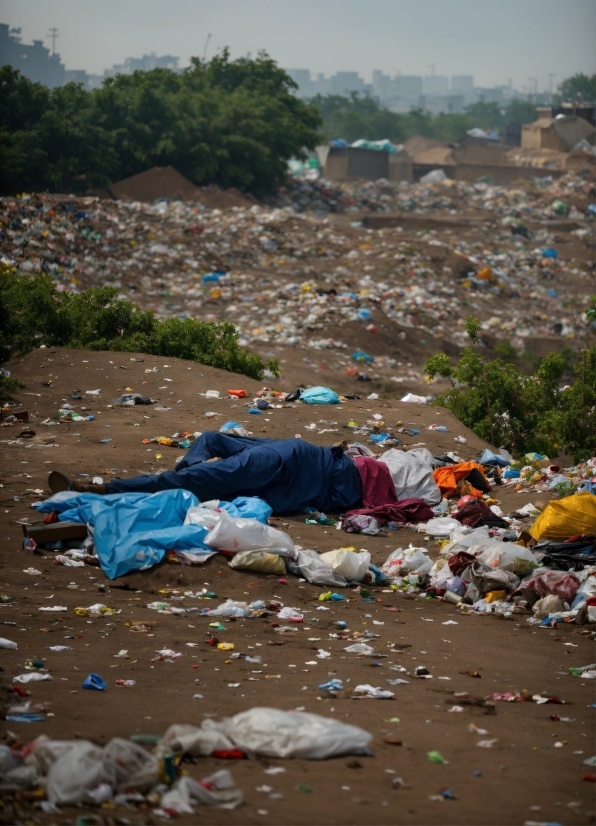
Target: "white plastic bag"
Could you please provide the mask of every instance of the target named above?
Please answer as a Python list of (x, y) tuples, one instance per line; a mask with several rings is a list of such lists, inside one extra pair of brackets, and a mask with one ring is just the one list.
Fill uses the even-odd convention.
[(359, 553), (343, 549), (341, 549), (320, 554), (320, 558), (329, 564), (334, 571), (348, 580), (362, 581), (368, 571), (371, 560), (371, 555), (367, 550)]
[(95, 788), (101, 783), (106, 783), (115, 788), (117, 774), (115, 765), (104, 757), (103, 750), (89, 741), (71, 741), (65, 753), (50, 766), (47, 776), (47, 792), (48, 800), (53, 804), (78, 804), (82, 802), (86, 790)]
[(295, 575), (301, 576), (307, 581), (312, 584), (333, 587), (346, 587), (347, 583), (346, 579), (342, 576), (336, 573), (326, 561), (322, 559), (316, 551), (310, 550), (304, 550), (298, 552), (295, 560), (291, 559), (287, 561), (288, 570)]
[(289, 712), (271, 708), (261, 708), (257, 707), (235, 715), (226, 723), (225, 732), (238, 748), (248, 753), (275, 758), (323, 759), (349, 754), (361, 754), (365, 752), (372, 738), (370, 734), (362, 729), (336, 720), (305, 712)]
[(478, 560), (492, 567), (512, 572), (519, 576), (524, 576), (532, 571), (537, 565), (536, 559), (530, 550), (524, 547), (513, 543), (490, 540), (487, 543), (483, 542), (481, 546), (470, 546), (470, 552), (476, 554)]
[(147, 791), (159, 781), (159, 763), (156, 757), (140, 745), (122, 738), (112, 738), (103, 750), (105, 758), (112, 762), (116, 766), (118, 790), (133, 788), (142, 791)]
[(187, 776), (179, 779), (173, 785), (162, 797), (160, 810), (174, 811), (180, 814), (194, 814), (194, 809), (191, 801), (196, 801), (202, 804), (217, 806), (228, 809), (232, 809), (244, 802), (242, 792), (235, 787), (231, 773), (224, 768), (205, 778), (199, 783)]
[(209, 610), (208, 616), (227, 617), (231, 617), (242, 618), (248, 616), (249, 612), (248, 605), (246, 602), (242, 602), (230, 599), (227, 599), (226, 601), (215, 608)]
[(233, 553), (248, 550), (264, 550), (284, 556), (293, 556), (295, 552), (294, 543), (288, 534), (261, 523), (254, 519), (234, 518), (230, 517), (227, 512), (221, 511), (218, 522), (205, 538), (205, 544), (217, 549)]
[(460, 522), (450, 517), (438, 517), (430, 519), (426, 524), (423, 523), (417, 528), (418, 532), (426, 533), (429, 535), (434, 537), (445, 538), (450, 536), (451, 532), (458, 529), (461, 530), (462, 526)]
[[(170, 751), (175, 754), (187, 754), (191, 756), (208, 756), (214, 751), (234, 749), (234, 745), (223, 732), (218, 729), (211, 721), (203, 721), (201, 729), (195, 726), (182, 724), (174, 724), (167, 729), (161, 744), (161, 751)], [(211, 726), (205, 725), (211, 722)]]

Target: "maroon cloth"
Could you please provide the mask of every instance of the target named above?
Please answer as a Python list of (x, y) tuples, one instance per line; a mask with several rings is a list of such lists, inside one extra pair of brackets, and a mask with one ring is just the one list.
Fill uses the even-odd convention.
[(464, 525), (473, 528), (481, 526), (496, 527), (507, 527), (507, 523), (502, 519), (494, 514), (484, 502), (476, 499), (474, 499), (465, 503), (457, 512), (453, 514), (453, 518), (459, 521)]
[(475, 556), (464, 551), (461, 551), (448, 558), (448, 565), (451, 572), (454, 576), (461, 576), (461, 573), (471, 564), (477, 560)]
[(346, 512), (348, 516), (361, 514), (373, 516), (378, 521), (383, 524), (389, 521), (393, 521), (402, 523), (427, 521), (435, 516), (432, 510), (423, 499), (415, 498), (411, 498), (372, 507), (367, 507)]
[(365, 508), (376, 508), (390, 504), (394, 504), (398, 501), (394, 485), (389, 468), (386, 464), (379, 462), (374, 457), (358, 456), (353, 459), (359, 471), (362, 487), (362, 502)]

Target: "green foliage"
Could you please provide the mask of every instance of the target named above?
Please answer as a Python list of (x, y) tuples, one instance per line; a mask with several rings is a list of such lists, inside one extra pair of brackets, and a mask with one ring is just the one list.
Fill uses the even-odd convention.
[(197, 185), (216, 183), (224, 187), (236, 187), (259, 195), (272, 191), (285, 180), (288, 158), (302, 156), (305, 148), (312, 149), (318, 141), (319, 113), (294, 95), (295, 83), (263, 52), (254, 61), (242, 58), (232, 62), (226, 50), (208, 62), (192, 59), (190, 67), (181, 74), (161, 69), (108, 78), (101, 89), (88, 92), (75, 83), (51, 90), (30, 81), (8, 66), (0, 69), (0, 193), (44, 190), (85, 192), (90, 188), (129, 176), (154, 166), (172, 165)]
[(0, 363), (15, 354), (21, 355), (41, 345), (70, 347), (82, 349), (139, 352), (187, 359), (260, 379), (265, 368), (279, 376), (277, 361), (273, 360), (264, 365), (259, 356), (242, 349), (238, 344), (238, 335), (233, 324), (226, 322), (219, 324), (188, 319), (183, 321), (177, 318), (158, 320), (152, 313), (143, 311), (131, 302), (117, 299), (117, 289), (109, 287), (88, 290), (79, 294), (58, 291), (52, 279), (44, 272), (33, 276), (21, 276), (13, 269), (0, 266)]
[[(424, 370), (430, 378), (440, 375), (450, 379), (452, 387), (440, 396), (436, 403), (449, 409), (467, 426), (484, 439), (490, 441), (492, 428), (494, 445), (505, 447), (518, 457), (528, 452), (538, 452), (548, 455), (555, 455), (559, 449), (570, 451), (577, 460), (592, 456), (596, 447), (596, 348), (586, 351), (575, 369), (576, 379), (569, 389), (560, 389), (560, 383), (566, 367), (565, 358), (559, 354), (551, 353), (543, 359), (533, 375), (526, 376), (519, 373), (516, 366), (499, 358), (485, 363), (481, 356), (469, 348), (462, 350), (457, 365), (452, 366), (447, 356), (440, 354), (434, 356), (425, 363)], [(471, 332), (476, 330), (470, 322)]]
[(502, 130), (506, 122), (513, 121), (529, 123), (536, 119), (536, 107), (524, 101), (514, 100), (503, 111), (497, 103), (481, 101), (467, 107), (464, 113), (459, 114), (450, 112), (440, 113), (435, 116), (419, 108), (413, 108), (407, 113), (395, 113), (383, 106), (377, 99), (352, 93), (348, 96), (330, 95), (313, 97), (310, 102), (318, 109), (323, 121), (323, 131), (325, 139), (343, 138), (349, 142), (362, 138), (369, 140), (388, 139), (395, 143), (403, 142), (413, 135), (421, 135), (445, 141), (459, 141), (465, 138), (467, 130), (476, 127), (487, 129)]
[(587, 103), (596, 103), (596, 74), (589, 76), (583, 73), (578, 73), (563, 81), (558, 89), (558, 96), (562, 102)]

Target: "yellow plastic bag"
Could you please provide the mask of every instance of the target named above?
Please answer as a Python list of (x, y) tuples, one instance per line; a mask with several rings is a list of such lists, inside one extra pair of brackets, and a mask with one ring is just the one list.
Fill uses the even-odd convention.
[(543, 512), (536, 520), (529, 531), (532, 537), (537, 540), (544, 540), (563, 541), (572, 536), (596, 534), (596, 495), (586, 492), (582, 492), (560, 500), (554, 500), (549, 503)]
[(287, 571), (283, 558), (278, 555), (258, 550), (248, 550), (236, 554), (232, 559), (228, 565), (232, 568), (268, 574), (285, 575)]

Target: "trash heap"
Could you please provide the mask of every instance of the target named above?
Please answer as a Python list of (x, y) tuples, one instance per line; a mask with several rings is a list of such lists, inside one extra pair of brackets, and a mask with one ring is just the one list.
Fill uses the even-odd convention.
[[(101, 806), (109, 801), (118, 806), (150, 808), (155, 815), (166, 818), (195, 813), (197, 803), (232, 810), (244, 802), (242, 792), (236, 788), (230, 770), (220, 770), (197, 782), (184, 773), (181, 765), (183, 758), (209, 757), (239, 759), (247, 757), (321, 759), (338, 756), (367, 754), (372, 735), (360, 728), (312, 713), (282, 711), (274, 708), (256, 707), (219, 722), (207, 720), (199, 727), (177, 724), (170, 726), (162, 737), (132, 735), (130, 739), (113, 738), (103, 748), (88, 740), (52, 740), (44, 735), (27, 744), (15, 741), (10, 745), (0, 745), (0, 777), (2, 791), (22, 791), (39, 787), (47, 798), (41, 802), (42, 811), (52, 814), (60, 814), (59, 806)], [(9, 708), (8, 719), (19, 714), (17, 710)], [(83, 684), (83, 688), (102, 690), (105, 686), (91, 686)]]

